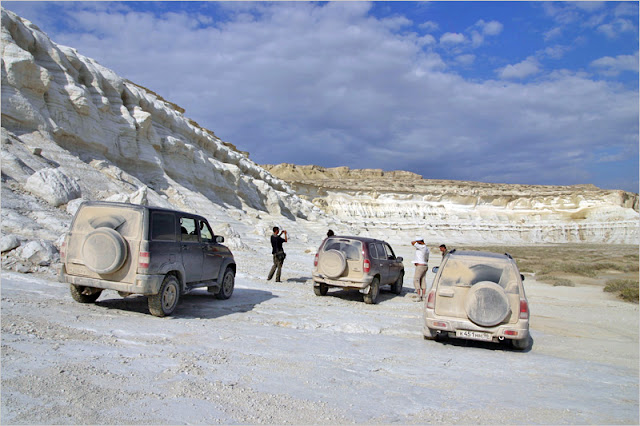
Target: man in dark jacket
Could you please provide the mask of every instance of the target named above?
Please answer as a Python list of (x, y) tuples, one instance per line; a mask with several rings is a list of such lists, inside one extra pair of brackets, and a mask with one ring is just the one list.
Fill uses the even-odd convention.
[[(267, 280), (271, 280), (277, 269), (276, 278), (276, 282), (281, 282), (281, 273), (283, 262), (286, 256), (286, 255), (283, 249), (282, 244), (288, 241), (287, 231), (283, 230), (281, 233), (278, 226), (273, 227), (273, 233), (271, 236), (271, 240), (273, 259), (273, 265), (269, 273)], [(284, 238), (280, 236), (284, 234)]]

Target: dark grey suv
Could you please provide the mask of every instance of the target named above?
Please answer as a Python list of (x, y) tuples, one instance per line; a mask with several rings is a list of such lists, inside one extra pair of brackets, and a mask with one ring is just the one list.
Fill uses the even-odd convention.
[(133, 294), (147, 295), (149, 311), (156, 316), (170, 315), (174, 311), (181, 295), (195, 288), (205, 287), (219, 299), (227, 299), (233, 294), (236, 266), (231, 250), (221, 244), (225, 239), (221, 236), (215, 236), (207, 220), (201, 216), (180, 211), (130, 204), (94, 201), (83, 203), (76, 213), (61, 250), (61, 266), (59, 280), (69, 284), (73, 299), (82, 303), (94, 303), (104, 289), (116, 290), (123, 297)]

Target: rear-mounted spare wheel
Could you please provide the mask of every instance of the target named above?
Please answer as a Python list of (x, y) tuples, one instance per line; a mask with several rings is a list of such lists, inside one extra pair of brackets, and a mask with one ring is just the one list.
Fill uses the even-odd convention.
[(472, 286), (467, 295), (465, 301), (465, 308), (468, 318), (473, 322), (478, 325), (487, 327), (494, 326), (502, 322), (510, 312), (510, 307), (508, 298), (503, 288), (499, 285), (493, 282), (487, 281), (482, 281)]
[(127, 256), (127, 246), (125, 240), (115, 229), (101, 227), (89, 233), (85, 239), (82, 248), (82, 257), (86, 267), (92, 271), (101, 274), (107, 274), (115, 272), (123, 266)]
[(319, 268), (324, 274), (330, 278), (336, 278), (342, 275), (346, 267), (346, 261), (345, 257), (343, 253), (337, 250), (329, 250), (322, 253), (319, 258)]

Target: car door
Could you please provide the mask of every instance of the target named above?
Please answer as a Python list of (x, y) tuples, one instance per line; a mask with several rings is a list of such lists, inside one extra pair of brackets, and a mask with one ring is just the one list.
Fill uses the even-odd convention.
[(381, 243), (375, 243), (378, 255), (378, 259), (377, 261), (379, 265), (380, 281), (381, 286), (389, 282), (389, 265), (388, 256), (385, 249), (385, 245)]
[(388, 274), (388, 282), (392, 283), (396, 281), (403, 268), (402, 263), (398, 259), (392, 249), (390, 245), (386, 243), (384, 243), (386, 253), (388, 269), (387, 268)]
[(200, 281), (202, 276), (203, 260), (203, 246), (199, 239), (199, 234), (197, 226), (197, 219), (190, 217), (182, 216), (180, 219), (180, 244), (183, 264), (187, 283)]
[(222, 264), (223, 256), (226, 252), (226, 248), (216, 241), (216, 239), (207, 221), (198, 219), (198, 225), (200, 232), (200, 236), (203, 247), (204, 258), (203, 256), (202, 280), (214, 280), (218, 278), (220, 269)]

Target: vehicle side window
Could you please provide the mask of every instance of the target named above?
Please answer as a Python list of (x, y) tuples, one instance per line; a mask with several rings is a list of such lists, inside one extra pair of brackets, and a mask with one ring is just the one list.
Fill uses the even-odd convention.
[(385, 247), (387, 259), (392, 260), (396, 258), (396, 257), (390, 245), (386, 244), (384, 244), (384, 249)]
[(376, 245), (378, 255), (378, 259), (386, 259), (386, 253), (383, 244), (379, 243), (374, 244)]
[(196, 219), (183, 217), (180, 220), (181, 237), (181, 241), (186, 242), (198, 242), (198, 231), (196, 225)]
[(151, 240), (156, 241), (175, 241), (175, 232), (176, 226), (175, 215), (170, 213), (153, 212), (151, 216)]
[(208, 243), (214, 242), (214, 236), (212, 231), (207, 222), (200, 220), (199, 219), (199, 223), (201, 238), (203, 242), (210, 242)]
[(377, 259), (379, 259), (377, 252), (376, 247), (374, 243), (369, 243), (368, 248), (369, 248), (369, 252), (372, 258)]

